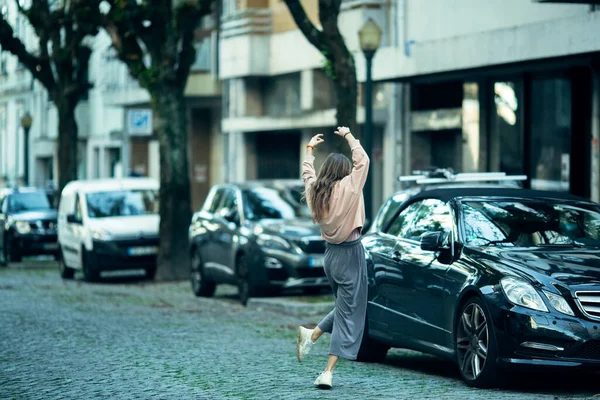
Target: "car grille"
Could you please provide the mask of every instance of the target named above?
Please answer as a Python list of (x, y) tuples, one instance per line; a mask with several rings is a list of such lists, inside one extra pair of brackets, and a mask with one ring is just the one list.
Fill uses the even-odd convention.
[(30, 227), (32, 231), (38, 231), (55, 230), (57, 226), (56, 221), (52, 220), (41, 220), (37, 221), (33, 221), (29, 223)]
[(569, 358), (581, 359), (590, 360), (600, 360), (600, 341), (593, 340), (574, 347), (566, 352), (563, 356)]
[(600, 320), (600, 291), (589, 292), (587, 291), (585, 292), (576, 292), (575, 294), (578, 302), (581, 308), (585, 315), (591, 318), (596, 320)]
[(304, 241), (300, 240), (296, 242), (298, 246), (304, 253), (311, 254), (324, 254), (326, 247), (326, 242), (323, 240), (316, 240)]

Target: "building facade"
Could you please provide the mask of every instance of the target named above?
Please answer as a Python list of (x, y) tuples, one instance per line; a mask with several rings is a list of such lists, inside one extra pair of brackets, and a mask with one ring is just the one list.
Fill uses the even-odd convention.
[[(384, 31), (382, 43), (373, 60), (375, 112), (375, 128), (372, 166), (374, 207), (399, 187), (397, 176), (433, 166), (453, 168), (456, 172), (499, 171), (529, 175), (526, 185), (533, 188), (569, 191), (598, 200), (600, 196), (598, 141), (599, 109), (598, 63), (600, 52), (600, 11), (593, 1), (572, 2), (523, 0), (400, 0), (390, 2), (375, 0), (342, 1), (340, 29), (355, 57), (359, 82), (365, 81), (365, 61), (358, 44), (358, 31), (367, 18), (373, 18)], [(329, 131), (335, 125), (334, 104), (331, 83), (322, 71), (323, 58), (296, 27), (284, 3), (276, 0), (224, 1), (221, 27), (220, 76), (223, 81), (223, 130), (226, 153), (226, 180), (298, 177), (304, 143), (315, 133)], [(303, 4), (311, 20), (318, 26), (318, 1), (304, 0)], [(364, 110), (359, 106), (358, 121), (363, 122)]]

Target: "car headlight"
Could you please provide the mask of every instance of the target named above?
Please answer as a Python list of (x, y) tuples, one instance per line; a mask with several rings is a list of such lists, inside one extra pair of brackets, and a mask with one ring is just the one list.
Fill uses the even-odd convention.
[(512, 277), (506, 277), (501, 280), (501, 285), (504, 292), (509, 301), (513, 304), (536, 310), (545, 312), (549, 311), (542, 298), (532, 285), (520, 279)]
[(266, 234), (260, 234), (257, 239), (257, 243), (259, 246), (274, 250), (288, 250), (291, 248), (291, 244), (286, 240), (280, 237)]
[(562, 296), (551, 293), (544, 290), (543, 292), (548, 299), (551, 305), (559, 312), (568, 315), (573, 316), (575, 315), (571, 308), (566, 301)]
[(16, 231), (20, 234), (28, 234), (30, 231), (31, 233), (31, 227), (28, 221), (16, 221), (15, 223), (15, 227)]
[(110, 233), (102, 229), (95, 229), (91, 231), (92, 240), (105, 241), (112, 239)]

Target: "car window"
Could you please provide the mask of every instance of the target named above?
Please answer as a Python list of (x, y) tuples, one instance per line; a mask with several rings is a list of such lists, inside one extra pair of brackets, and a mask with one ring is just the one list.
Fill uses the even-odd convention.
[(218, 215), (223, 217), (227, 215), (231, 210), (237, 210), (237, 199), (236, 192), (231, 189), (227, 189), (224, 193), (222, 205), (219, 208), (217, 212)]
[(421, 206), (421, 202), (415, 202), (410, 205), (402, 211), (399, 214), (393, 221), (385, 232), (386, 233), (393, 236), (404, 237), (404, 235), (412, 223), (418, 211)]
[(89, 218), (101, 218), (133, 216), (158, 214), (159, 208), (158, 191), (150, 189), (133, 189), (131, 190), (121, 190), (87, 193), (86, 196), (87, 214)]
[(407, 239), (419, 241), (424, 233), (433, 232), (449, 232), (452, 228), (452, 215), (448, 204), (436, 199), (427, 199), (422, 202), (420, 209), (418, 211), (413, 223), (407, 231), (402, 236)]
[(15, 213), (30, 211), (46, 210), (51, 208), (50, 202), (43, 192), (27, 192), (23, 193), (14, 193), (8, 197), (8, 211)]
[(5, 198), (0, 199), (0, 211), (2, 214), (6, 214), (7, 212), (7, 200), (6, 202), (7, 197), (3, 197)]
[(386, 229), (391, 220), (408, 196), (404, 193), (399, 193), (389, 198), (387, 202), (383, 205), (378, 214), (374, 223), (374, 229), (379, 230)]
[(78, 195), (76, 196), (75, 205), (75, 211), (74, 213), (76, 218), (80, 221), (83, 219), (82, 214), (80, 196)]
[(213, 213), (217, 211), (222, 199), (225, 192), (225, 189), (221, 188), (216, 191), (216, 192), (212, 198), (211, 204), (210, 204), (208, 208), (208, 212)]

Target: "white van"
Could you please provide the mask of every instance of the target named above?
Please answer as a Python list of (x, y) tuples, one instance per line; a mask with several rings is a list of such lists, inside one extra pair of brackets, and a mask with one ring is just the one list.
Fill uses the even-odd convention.
[(60, 260), (60, 275), (66, 279), (72, 279), (76, 270), (82, 270), (86, 281), (95, 281), (100, 279), (100, 271), (124, 269), (145, 269), (148, 277), (153, 280), (156, 271), (159, 237), (159, 224), (158, 181), (147, 178), (118, 179), (74, 181), (66, 185), (61, 196), (58, 212), (58, 242), (61, 255)]

